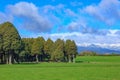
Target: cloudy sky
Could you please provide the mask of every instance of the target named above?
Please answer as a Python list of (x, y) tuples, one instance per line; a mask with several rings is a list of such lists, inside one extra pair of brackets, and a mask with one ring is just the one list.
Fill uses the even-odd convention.
[(107, 46), (116, 46), (120, 47), (120, 1), (118, 0), (0, 0), (0, 23), (2, 23), (6, 21), (9, 21), (13, 23), (18, 30), (22, 38), (23, 37), (34, 37), (43, 36), (45, 39), (50, 38), (54, 40), (58, 39), (57, 38), (65, 39), (70, 39), (75, 40), (76, 44), (78, 45), (82, 45), (87, 46), (85, 45), (95, 44), (97, 45), (106, 47)]

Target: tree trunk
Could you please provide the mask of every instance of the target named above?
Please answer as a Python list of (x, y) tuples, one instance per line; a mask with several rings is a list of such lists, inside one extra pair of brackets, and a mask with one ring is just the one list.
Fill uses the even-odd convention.
[(64, 62), (68, 62), (68, 56), (65, 56), (64, 58)]
[(8, 59), (8, 55), (6, 55), (6, 64), (10, 63), (8, 62), (9, 60)]
[(71, 56), (69, 54), (69, 63), (71, 63)]
[(12, 64), (12, 55), (13, 54), (9, 53), (8, 60), (9, 60), (8, 64)]
[(69, 62), (69, 56), (67, 54), (66, 58), (66, 62)]
[(75, 55), (73, 53), (73, 63), (75, 63)]
[(38, 58), (38, 54), (36, 54), (36, 63), (40, 62), (39, 61)]

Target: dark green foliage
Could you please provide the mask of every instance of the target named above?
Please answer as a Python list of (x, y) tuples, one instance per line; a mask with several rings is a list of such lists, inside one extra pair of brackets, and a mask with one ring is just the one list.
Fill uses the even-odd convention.
[(44, 52), (47, 56), (48, 59), (50, 59), (54, 49), (54, 42), (49, 38), (44, 44)]
[(31, 50), (32, 55), (36, 55), (40, 54), (40, 42), (38, 38), (34, 39)]
[(38, 37), (39, 43), (40, 47), (39, 45), (40, 51), (41, 56), (44, 52), (43, 49), (44, 49), (44, 45), (45, 41), (43, 37)]
[(56, 61), (59, 62), (57, 61), (62, 61), (64, 56), (63, 50), (62, 52), (59, 48), (60, 47), (56, 48), (52, 55), (52, 60)]
[(34, 41), (32, 45), (31, 53), (36, 56), (36, 61), (38, 64), (39, 59), (38, 61), (38, 55), (43, 53), (44, 40), (42, 37), (37, 37), (39, 38), (34, 39)]
[(3, 45), (2, 43), (3, 46), (2, 46), (6, 56), (6, 63), (11, 64), (12, 62), (13, 56), (14, 54), (18, 54), (20, 50), (21, 46), (21, 38), (18, 32), (14, 26), (14, 25), (9, 22), (6, 22), (0, 25), (1, 29), (0, 33), (2, 36), (2, 41)]
[[(32, 57), (31, 59), (32, 53), (31, 52), (32, 46), (34, 39), (32, 38), (22, 38), (22, 48), (24, 49), (21, 50), (20, 57), (22, 60), (20, 61), (30, 62), (28, 61), (33, 61)], [(23, 55), (24, 55), (24, 56), (23, 57)]]
[(51, 59), (57, 61), (62, 61), (64, 57), (64, 41), (59, 39), (57, 39), (54, 44), (54, 51), (52, 55), (51, 54)]

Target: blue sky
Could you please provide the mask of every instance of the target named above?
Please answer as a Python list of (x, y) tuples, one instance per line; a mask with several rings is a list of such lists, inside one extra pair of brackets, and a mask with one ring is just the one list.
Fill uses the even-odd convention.
[(65, 39), (71, 39), (75, 40), (76, 44), (79, 45), (84, 46), (94, 44), (104, 47), (113, 47), (120, 46), (120, 1), (118, 0), (70, 0), (22, 0), (1, 0), (0, 3), (0, 23), (2, 23), (6, 21), (9, 21), (13, 23), (18, 30), (22, 38), (23, 37), (35, 37), (42, 36), (46, 39), (50, 37), (51, 39), (55, 40), (58, 38)]

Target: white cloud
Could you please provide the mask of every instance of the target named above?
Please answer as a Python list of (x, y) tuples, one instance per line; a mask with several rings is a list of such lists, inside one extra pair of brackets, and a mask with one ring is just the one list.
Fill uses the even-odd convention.
[[(44, 16), (43, 16), (40, 14), (38, 9), (40, 8), (38, 7), (32, 3), (24, 2), (18, 2), (20, 3), (16, 3), (15, 5), (8, 5), (6, 9), (6, 12), (4, 13), (0, 13), (0, 18), (2, 15), (2, 19), (0, 19), (0, 22), (11, 21), (12, 19), (13, 23), (15, 19), (15, 21), (19, 21), (20, 18), (22, 20), (21, 24), (23, 25), (19, 27), (22, 27), (22, 29), (26, 29), (28, 31), (37, 33), (46, 32), (50, 32), (52, 28), (52, 25), (49, 19)], [(17, 19), (14, 18), (17, 17)]]
[(56, 5), (52, 6), (54, 5), (46, 5), (42, 7), (41, 8), (45, 14), (52, 15), (53, 15), (60, 18), (61, 20), (61, 18), (66, 19), (64, 18), (73, 17), (71, 19), (77, 16), (77, 14), (71, 9), (67, 7), (65, 7), (67, 6), (63, 4), (60, 4)]
[(7, 8), (11, 10), (9, 10), (13, 15), (20, 16), (26, 16), (24, 17), (28, 16), (26, 17), (32, 16), (30, 17), (34, 16), (32, 17), (37, 16), (39, 16), (38, 12), (38, 8), (32, 3), (24, 2), (18, 2), (20, 3), (16, 3), (15, 5), (10, 5), (6, 6), (9, 7)]
[(117, 20), (120, 20), (120, 1), (118, 0), (108, 0), (110, 1), (106, 0), (101, 0), (101, 2), (97, 5), (92, 5), (88, 6), (84, 9), (85, 11), (86, 12), (98, 19), (104, 22), (109, 25), (113, 25)]
[[(56, 12), (60, 14), (61, 14), (62, 11), (61, 10), (65, 9), (65, 6), (63, 4), (59, 4), (54, 6), (52, 5), (46, 5), (42, 7), (40, 8), (42, 8), (44, 13), (48, 13)], [(54, 14), (55, 13), (53, 13), (53, 14)]]
[(87, 27), (85, 22), (81, 21), (77, 22), (78, 21), (75, 21), (71, 22), (71, 23), (66, 26), (68, 26), (68, 30), (72, 31), (70, 32), (77, 31), (82, 31)]
[(65, 9), (63, 4), (60, 4), (56, 5), (52, 6), (54, 5), (45, 5), (41, 7), (40, 8), (39, 10), (41, 14), (46, 16), (48, 19), (49, 17), (49, 19), (53, 25), (60, 25), (62, 21), (61, 20), (60, 16), (63, 16), (63, 12), (65, 12), (63, 10)]
[(80, 32), (86, 34), (100, 35), (105, 35), (109, 33), (111, 32), (108, 30), (103, 30), (105, 29), (99, 30), (101, 29), (96, 29), (93, 27), (88, 26), (88, 25), (85, 21), (81, 20), (77, 20), (79, 21), (74, 21), (67, 25), (68, 26), (68, 30), (71, 32)]

